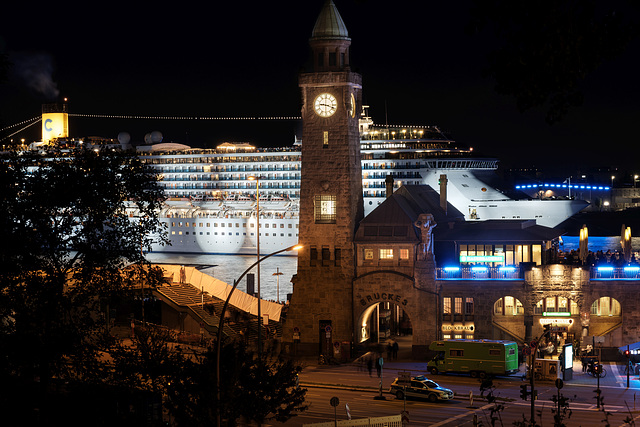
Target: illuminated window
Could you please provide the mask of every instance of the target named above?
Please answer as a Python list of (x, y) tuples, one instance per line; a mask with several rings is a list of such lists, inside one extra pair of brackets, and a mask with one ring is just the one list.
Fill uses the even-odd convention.
[(616, 299), (609, 297), (602, 297), (592, 303), (591, 310), (591, 314), (598, 316), (621, 316), (621, 310), (620, 303)]
[(315, 196), (314, 203), (314, 212), (315, 222), (318, 223), (332, 224), (336, 223), (336, 197), (329, 195), (322, 195), (318, 196)]
[(382, 260), (393, 260), (393, 249), (380, 249), (379, 252), (379, 259)]
[(367, 260), (373, 260), (374, 254), (374, 253), (373, 249), (364, 249), (364, 259)]
[(443, 300), (443, 314), (448, 315), (450, 315), (452, 311), (450, 310), (452, 309), (451, 304), (451, 298), (449, 297), (444, 297)]
[(408, 260), (409, 258), (409, 250), (407, 249), (400, 249), (400, 253), (399, 255), (401, 260)]
[(462, 298), (458, 297), (454, 298), (454, 314), (462, 314)]

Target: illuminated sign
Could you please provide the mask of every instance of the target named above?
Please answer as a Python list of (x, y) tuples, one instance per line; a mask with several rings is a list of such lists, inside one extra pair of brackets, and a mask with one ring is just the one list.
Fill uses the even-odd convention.
[(442, 331), (452, 331), (456, 332), (467, 331), (474, 331), (474, 325), (472, 324), (465, 324), (467, 325), (459, 324), (455, 324), (451, 325), (442, 325)]
[(573, 324), (573, 319), (569, 318), (543, 318), (539, 319), (539, 324), (544, 325), (548, 324), (551, 325), (560, 325), (569, 326)]
[(460, 255), (460, 262), (504, 262), (504, 255), (495, 255), (473, 256), (466, 256)]
[(569, 317), (572, 315), (568, 312), (543, 312), (543, 316), (548, 317)]

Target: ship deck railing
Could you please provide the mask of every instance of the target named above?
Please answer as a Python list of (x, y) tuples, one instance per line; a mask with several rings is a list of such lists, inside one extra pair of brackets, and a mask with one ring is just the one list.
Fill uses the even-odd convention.
[(436, 279), (439, 280), (521, 280), (525, 277), (521, 268), (510, 266), (492, 267), (475, 265), (477, 266), (462, 267), (458, 266), (444, 267), (436, 268)]

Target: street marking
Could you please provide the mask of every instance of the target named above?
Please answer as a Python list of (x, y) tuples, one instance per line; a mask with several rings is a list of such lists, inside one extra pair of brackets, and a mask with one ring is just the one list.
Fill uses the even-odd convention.
[(467, 417), (479, 411), (483, 411), (488, 408), (493, 406), (493, 404), (488, 404), (484, 406), (475, 410), (466, 412), (445, 420), (438, 423), (432, 424), (431, 427), (436, 427), (444, 425), (447, 423), (454, 421), (463, 417)]

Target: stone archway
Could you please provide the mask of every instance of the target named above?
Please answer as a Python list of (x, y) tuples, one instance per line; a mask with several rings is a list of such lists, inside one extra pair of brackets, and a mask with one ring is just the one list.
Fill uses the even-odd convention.
[(383, 343), (387, 340), (399, 336), (413, 336), (413, 331), (411, 317), (401, 304), (390, 302), (375, 302), (367, 306), (356, 319), (355, 326), (355, 341), (357, 345), (371, 346)]
[(439, 327), (441, 316), (438, 301), (438, 295), (435, 291), (435, 286), (430, 287), (424, 283), (420, 283), (412, 277), (392, 270), (370, 272), (354, 279), (353, 289), (354, 337), (358, 341), (362, 336), (362, 322), (371, 319), (373, 311), (381, 307), (397, 307), (397, 314), (401, 309), (411, 321), (412, 343), (413, 358), (421, 358), (426, 357), (429, 344), (437, 338), (436, 332)]

